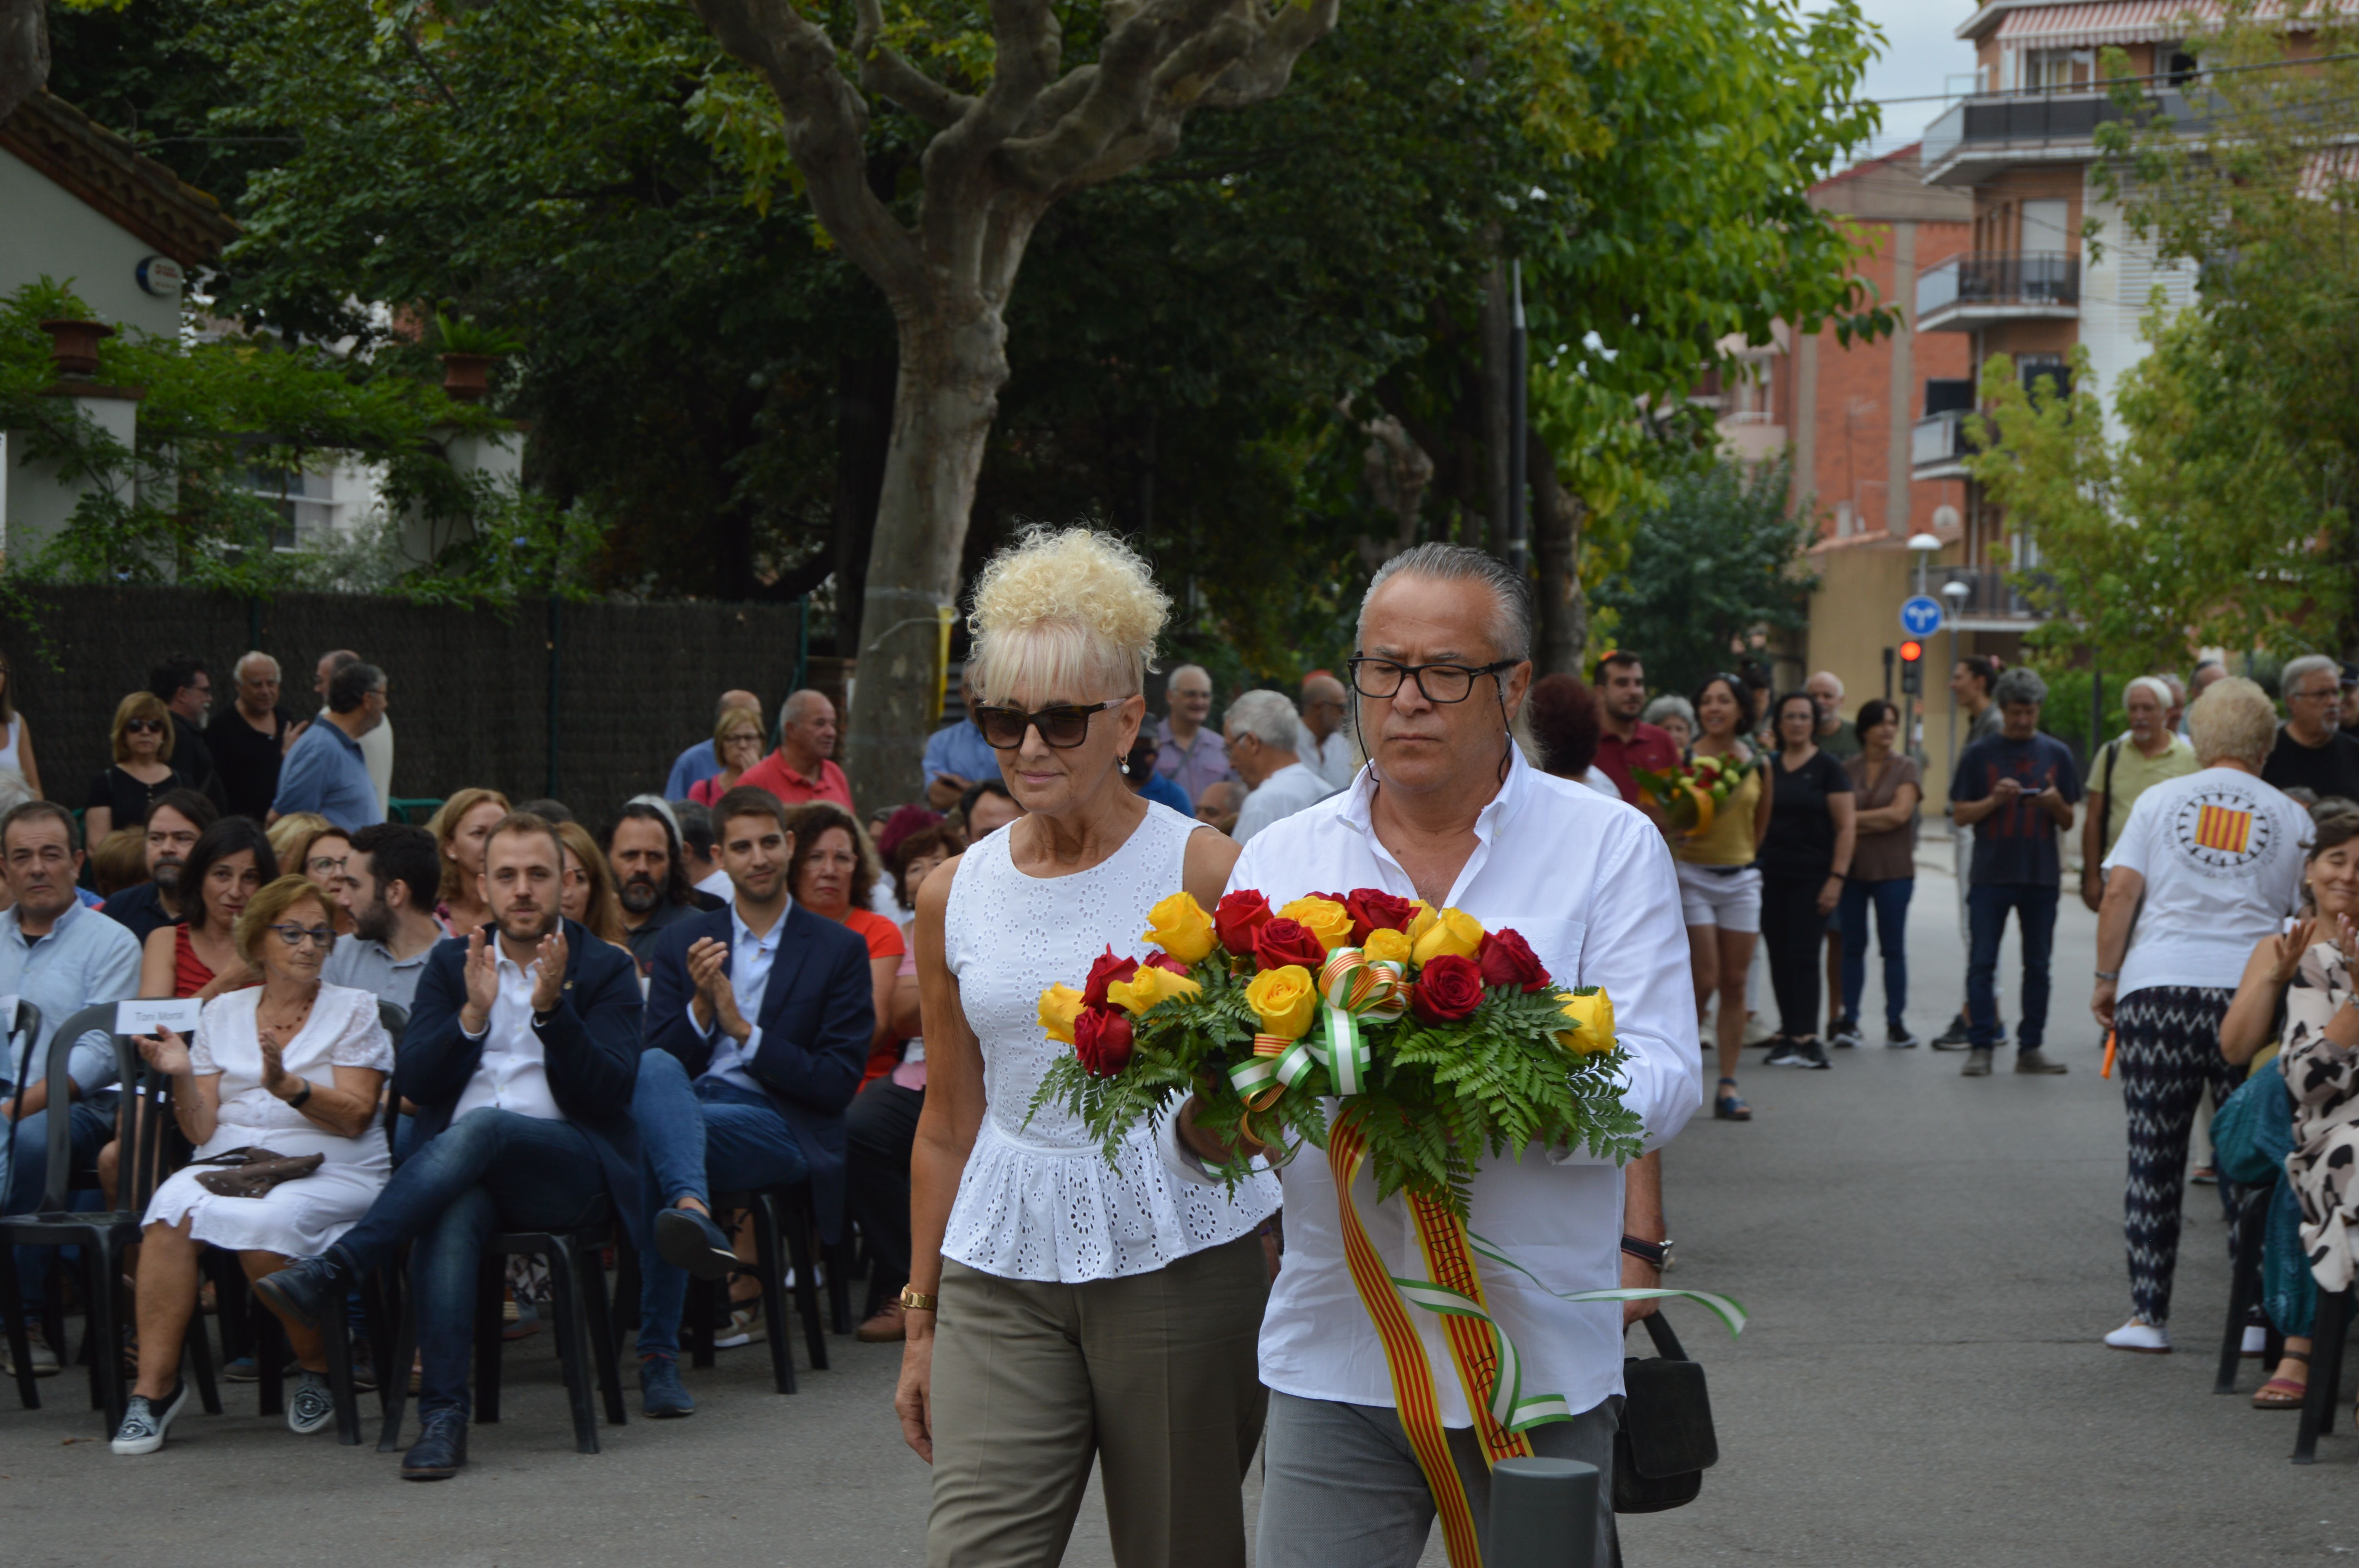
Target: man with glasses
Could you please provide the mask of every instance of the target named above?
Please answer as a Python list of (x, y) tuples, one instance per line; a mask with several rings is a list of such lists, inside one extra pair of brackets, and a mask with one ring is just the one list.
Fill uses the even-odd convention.
[(2359, 802), (2359, 740), (2339, 727), (2341, 668), (2337, 661), (2321, 654), (2295, 658), (2285, 665), (2279, 683), (2288, 716), (2262, 772), (2263, 781), (2282, 790), (2307, 786), (2321, 800), (2332, 796)]
[(184, 914), (179, 902), (179, 873), (199, 836), (220, 817), (211, 800), (194, 790), (176, 789), (156, 799), (145, 826), (145, 864), (150, 880), (111, 894), (101, 907), (103, 914), (129, 930), (143, 945), (153, 930), (179, 922)]
[(832, 759), (838, 735), (837, 715), (832, 701), (818, 690), (805, 689), (790, 694), (782, 708), (778, 748), (739, 778), (739, 786), (766, 789), (790, 807), (821, 799), (832, 801), (852, 812), (853, 805), (846, 775)]
[(303, 811), (316, 812), (348, 833), (382, 822), (386, 816), (363, 753), (361, 739), (385, 722), (389, 687), (382, 670), (356, 661), (339, 668), (329, 680), (325, 719), (308, 728), (287, 754), (268, 820)]
[(151, 669), (149, 690), (169, 709), (175, 731), (171, 765), (223, 811), (230, 810), (223, 784), (201, 728), (210, 709), (212, 685), (207, 663), (187, 654), (174, 654)]
[[(6, 1214), (28, 1213), (39, 1206), (46, 1184), (49, 1115), (69, 1116), (69, 1143), (76, 1168), (87, 1168), (114, 1132), (116, 1061), (109, 1036), (97, 1031), (68, 1043), (71, 1106), (52, 1107), (49, 1100), (49, 1065), (59, 1025), (85, 1007), (137, 995), (141, 946), (125, 927), (82, 905), (73, 892), (82, 861), (72, 815), (54, 803), (31, 800), (0, 817), (0, 860), (15, 903), (0, 915), (0, 993), (38, 1008), (41, 1028), (28, 1042), (15, 1034), (13, 1004), (6, 1018), (5, 1064), (0, 1066), (0, 1126), (12, 1127), (5, 1186)], [(20, 1310), (29, 1328), (31, 1368), (38, 1377), (57, 1373), (59, 1361), (38, 1329), (50, 1253), (45, 1249), (23, 1248), (16, 1255)]]
[(1209, 674), (1201, 666), (1190, 664), (1172, 670), (1166, 686), (1167, 717), (1157, 726), (1158, 771), (1174, 782), (1194, 804), (1201, 805), (1208, 785), (1223, 782), (1241, 783), (1230, 762), (1223, 738), (1208, 727), (1213, 692)]
[(282, 760), (305, 728), (304, 721), (280, 705), (281, 674), (279, 664), (269, 654), (255, 650), (243, 655), (234, 667), (235, 700), (208, 725), (204, 735), (223, 786), (226, 811), (261, 820), (266, 816), (277, 793)]
[(1260, 831), (1335, 793), (1323, 777), (1300, 760), (1301, 730), (1292, 707), (1279, 692), (1248, 691), (1233, 703), (1224, 718), (1225, 741), (1231, 761), (1250, 791), (1238, 809), (1232, 835), (1241, 844), (1248, 842)]
[(1299, 717), (1307, 739), (1300, 760), (1328, 784), (1331, 791), (1348, 787), (1357, 769), (1357, 761), (1345, 723), (1347, 695), (1342, 683), (1324, 670), (1313, 672), (1302, 680)]

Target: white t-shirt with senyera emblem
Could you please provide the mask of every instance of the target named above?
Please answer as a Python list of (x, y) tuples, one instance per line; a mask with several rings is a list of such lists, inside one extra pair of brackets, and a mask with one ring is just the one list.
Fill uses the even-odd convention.
[(2144, 878), (2145, 892), (2116, 991), (2117, 1000), (2147, 988), (2165, 986), (2234, 989), (2256, 946), (2298, 907), (2311, 819), (2299, 805), (2257, 777), (2232, 768), (2213, 767), (2150, 785), (2140, 794), (2104, 867), (2127, 869)]

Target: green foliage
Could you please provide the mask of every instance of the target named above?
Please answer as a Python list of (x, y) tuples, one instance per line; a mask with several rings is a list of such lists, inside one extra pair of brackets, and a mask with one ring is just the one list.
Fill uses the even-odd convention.
[(1650, 683), (1666, 691), (1690, 692), (1710, 675), (1757, 652), (1767, 633), (1797, 630), (1807, 623), (1808, 596), (1818, 579), (1801, 568), (1802, 553), (1816, 533), (1813, 520), (1787, 515), (1791, 463), (1784, 460), (1751, 468), (1733, 460), (1693, 459), (1661, 482), (1661, 502), (1637, 514), (1626, 574), (1599, 593), (1599, 602), (1618, 615), (1616, 643), (1643, 655)]

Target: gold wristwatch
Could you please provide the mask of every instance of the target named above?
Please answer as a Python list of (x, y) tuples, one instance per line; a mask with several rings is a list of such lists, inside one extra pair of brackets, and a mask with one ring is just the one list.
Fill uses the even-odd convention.
[(906, 1311), (935, 1311), (937, 1307), (937, 1295), (917, 1292), (906, 1284), (899, 1295), (899, 1303)]

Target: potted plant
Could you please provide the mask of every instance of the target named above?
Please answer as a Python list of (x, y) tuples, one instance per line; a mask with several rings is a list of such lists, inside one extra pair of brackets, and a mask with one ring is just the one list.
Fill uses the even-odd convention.
[(521, 340), (512, 332), (478, 324), (469, 318), (454, 319), (439, 311), (435, 318), (443, 350), (439, 356), (444, 367), (443, 391), (454, 401), (479, 403), (487, 395), (490, 367), (499, 359), (517, 352), (522, 347)]

